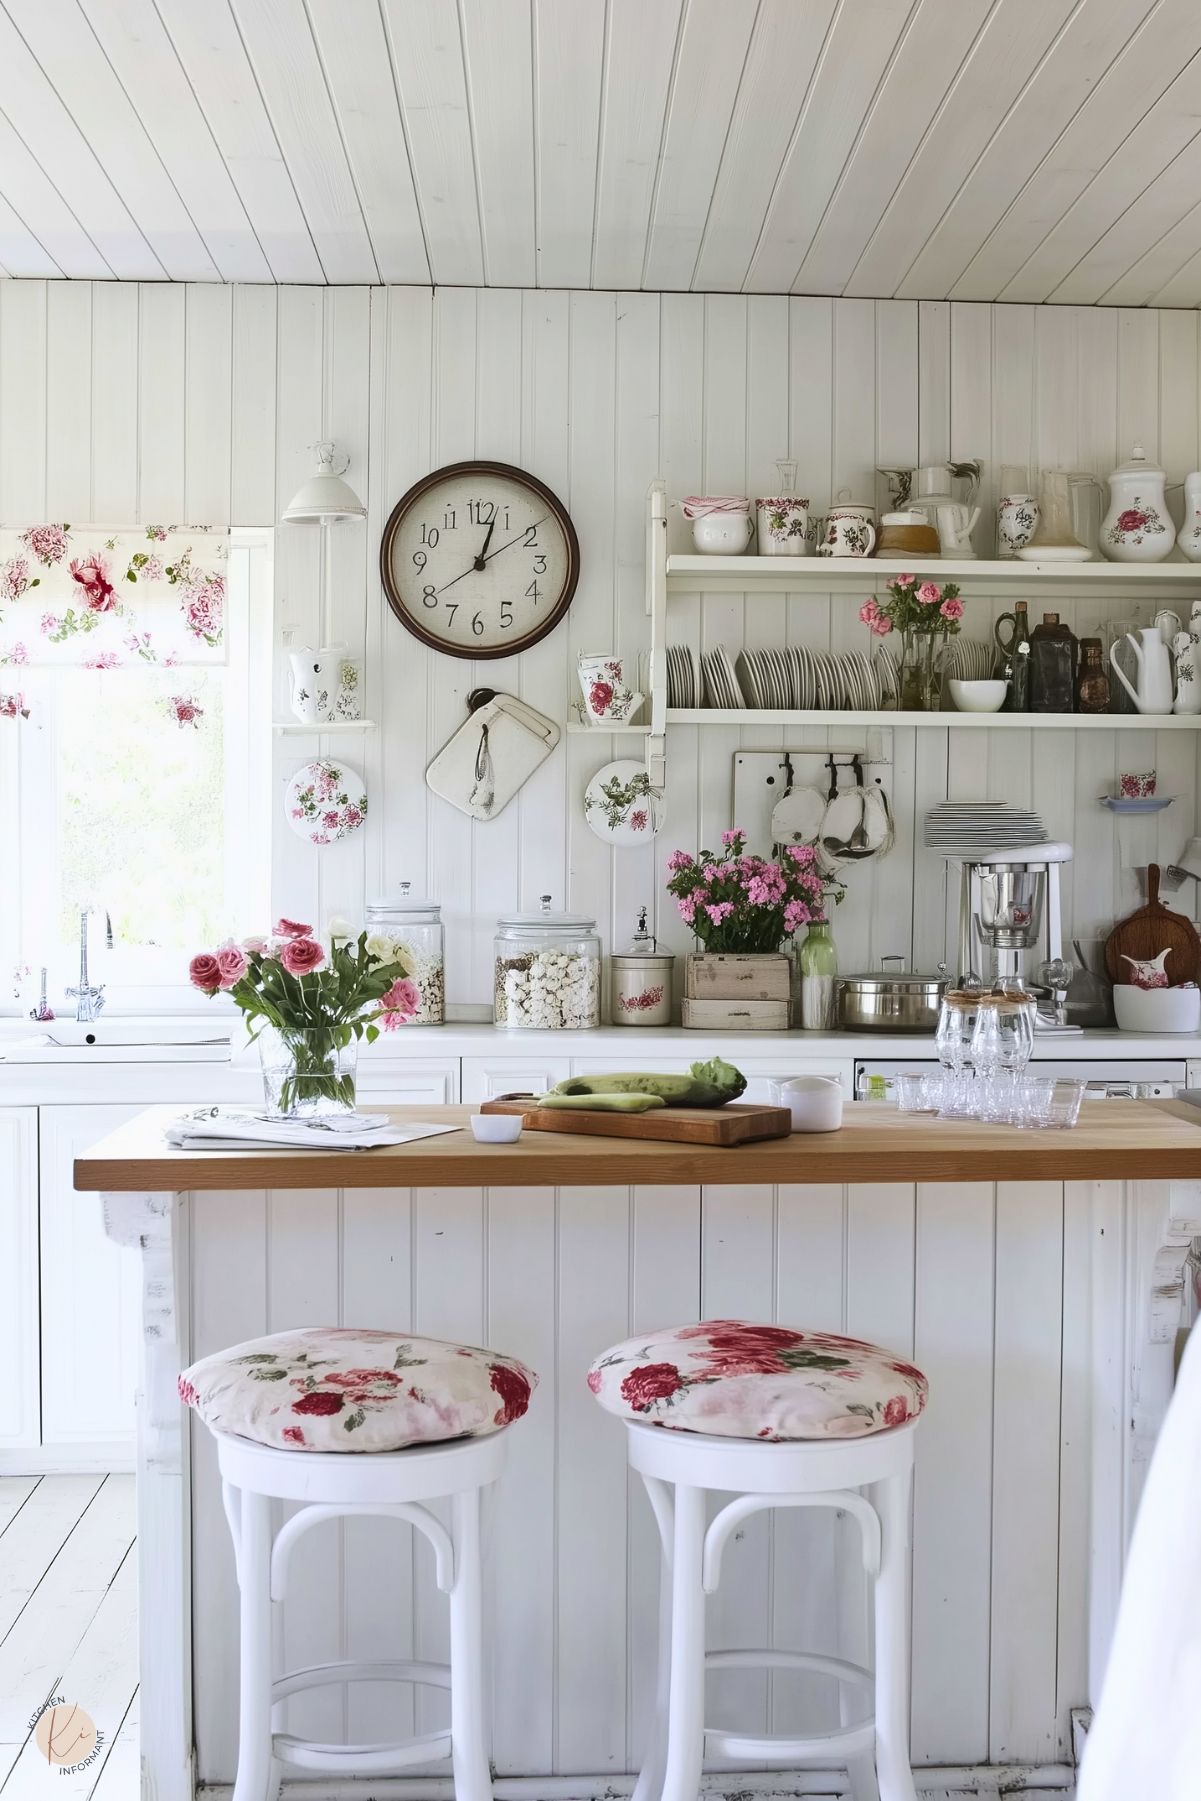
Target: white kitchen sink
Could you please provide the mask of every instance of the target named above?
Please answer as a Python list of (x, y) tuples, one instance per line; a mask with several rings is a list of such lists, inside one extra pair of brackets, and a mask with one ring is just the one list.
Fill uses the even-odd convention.
[(0, 1061), (12, 1064), (78, 1062), (136, 1062), (141, 1063), (226, 1062), (230, 1060), (230, 1031), (217, 1022), (193, 1018), (103, 1016), (92, 1022), (57, 1019), (46, 1022), (4, 1022), (0, 1030)]

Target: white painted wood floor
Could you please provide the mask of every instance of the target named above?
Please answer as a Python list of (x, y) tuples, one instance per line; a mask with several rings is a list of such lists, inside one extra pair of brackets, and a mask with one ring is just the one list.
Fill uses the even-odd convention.
[[(0, 1793), (5, 1801), (43, 1801), (51, 1792), (62, 1801), (128, 1801), (138, 1793), (137, 1618), (134, 1476), (58, 1475), (0, 1478)], [(88, 1712), (103, 1741), (100, 1754), (87, 1768), (69, 1773), (49, 1770), (34, 1741), (31, 1723), (47, 1698), (57, 1693)]]

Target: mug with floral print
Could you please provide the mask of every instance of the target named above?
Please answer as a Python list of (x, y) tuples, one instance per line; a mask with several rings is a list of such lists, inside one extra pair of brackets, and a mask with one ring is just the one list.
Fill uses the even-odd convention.
[(484, 1349), (392, 1331), (325, 1327), (283, 1332), (233, 1346), (196, 1362), (178, 1377), (179, 1396), (212, 1429), (284, 1449), (329, 1452), (380, 1452), (496, 1432), (524, 1415), (537, 1380), (535, 1373), (514, 1357)]
[(714, 1320), (649, 1332), (613, 1347), (597, 1359), (588, 1374), (588, 1387), (603, 1407), (621, 1417), (662, 1427), (717, 1436), (778, 1441), (860, 1437), (896, 1427), (918, 1417), (926, 1404), (928, 1385), (920, 1369), (895, 1354), (867, 1342), (829, 1333), (807, 1333), (778, 1325)]

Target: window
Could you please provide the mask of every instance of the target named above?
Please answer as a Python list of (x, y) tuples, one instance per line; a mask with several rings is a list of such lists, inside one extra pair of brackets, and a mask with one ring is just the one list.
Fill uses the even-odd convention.
[[(48, 966), (52, 1005), (78, 974), (80, 908), (90, 904), (92, 980), (106, 983), (106, 998), (125, 1009), (167, 1009), (196, 1001), (186, 981), (186, 962), (196, 949), (239, 930), (244, 921), (266, 917), (269, 889), (271, 533), (232, 532), (226, 586), (226, 662), (172, 668), (131, 657), (119, 667), (47, 666), (0, 670), (0, 691), (19, 689), (30, 714), (25, 720), (0, 719), (0, 803), (17, 823), (15, 859), (0, 896), (0, 931), (11, 968)], [(105, 916), (111, 922), (113, 945), (106, 949)]]

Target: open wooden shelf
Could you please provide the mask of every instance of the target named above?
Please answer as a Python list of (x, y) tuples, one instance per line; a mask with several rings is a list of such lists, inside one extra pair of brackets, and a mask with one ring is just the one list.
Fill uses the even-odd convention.
[(1142, 565), (1097, 560), (1080, 563), (1034, 563), (1017, 560), (889, 559), (781, 558), (754, 556), (669, 555), (666, 560), (667, 594), (707, 592), (798, 592), (867, 594), (880, 589), (900, 572), (911, 569), (940, 582), (953, 581), (966, 593), (1018, 586), (1029, 592), (1077, 597), (1101, 590), (1143, 596), (1178, 595), (1191, 586), (1201, 599), (1201, 565), (1182, 560)]
[(842, 726), (891, 727), (910, 726), (926, 729), (1105, 730), (1201, 730), (1201, 715), (1103, 715), (986, 713), (830, 710), (678, 709), (666, 709), (666, 724), (742, 726)]

